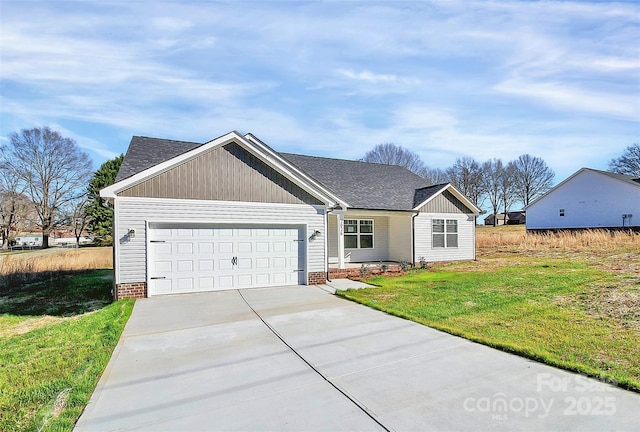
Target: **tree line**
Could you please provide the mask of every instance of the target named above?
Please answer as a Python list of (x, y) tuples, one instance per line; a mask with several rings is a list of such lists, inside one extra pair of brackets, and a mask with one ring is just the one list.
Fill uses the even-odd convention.
[[(39, 229), (42, 233), (42, 248), (49, 248), (49, 237), (54, 229), (61, 226), (70, 227), (78, 243), (83, 232), (88, 231), (99, 243), (110, 244), (112, 240), (112, 211), (99, 196), (100, 189), (113, 184), (123, 159), (121, 155), (104, 163), (94, 173), (91, 159), (74, 141), (47, 127), (37, 127), (8, 135), (9, 143), (0, 147), (0, 237), (3, 250), (8, 248), (10, 239), (18, 227), (27, 230)], [(389, 143), (377, 145), (363, 156), (363, 161), (403, 166), (434, 184), (451, 183), (480, 208), (487, 199), (495, 215), (500, 211), (506, 214), (517, 202), (525, 206), (551, 188), (555, 174), (541, 158), (526, 154), (506, 163), (496, 158), (481, 162), (469, 157), (458, 158), (451, 167), (444, 169), (427, 167), (417, 154), (405, 148)], [(634, 144), (625, 149), (623, 155), (608, 162), (611, 171), (640, 178), (640, 145)]]
[[(385, 143), (376, 146), (365, 154), (362, 161), (403, 166), (433, 184), (450, 183), (481, 208), (487, 200), (495, 216), (500, 212), (506, 215), (518, 202), (525, 207), (552, 188), (555, 176), (554, 172), (543, 159), (529, 154), (523, 154), (516, 159), (505, 163), (499, 157), (480, 162), (470, 157), (459, 157), (452, 166), (445, 169), (428, 167), (416, 153), (392, 143)], [(633, 144), (625, 149), (623, 154), (609, 162), (609, 171), (640, 178), (640, 144)], [(493, 225), (497, 225), (497, 217), (493, 218)]]

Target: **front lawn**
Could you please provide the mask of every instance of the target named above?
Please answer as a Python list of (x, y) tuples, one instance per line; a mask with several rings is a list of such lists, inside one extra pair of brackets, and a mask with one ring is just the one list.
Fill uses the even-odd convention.
[(110, 291), (112, 286), (109, 270), (95, 270), (86, 272), (52, 275), (45, 280), (22, 286), (15, 286), (0, 293), (0, 431), (56, 430), (70, 431), (87, 403), (131, 313), (133, 300), (111, 303)]
[[(615, 382), (624, 387), (640, 391), (640, 329), (637, 308), (618, 307), (612, 303), (626, 298), (636, 301), (640, 292), (636, 275), (618, 273), (594, 266), (586, 260), (557, 253), (554, 257), (502, 253), (482, 257), (476, 262), (442, 264), (425, 271), (417, 271), (399, 278), (375, 277), (366, 281), (380, 288), (344, 291), (339, 294), (349, 299), (462, 337), (557, 366)], [(618, 300), (610, 296), (615, 292)]]

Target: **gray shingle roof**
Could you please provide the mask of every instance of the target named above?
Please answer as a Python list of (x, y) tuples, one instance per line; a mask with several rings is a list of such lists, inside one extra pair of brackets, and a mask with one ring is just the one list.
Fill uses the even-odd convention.
[[(427, 180), (399, 166), (285, 153), (278, 154), (348, 203), (351, 207), (361, 209), (394, 210), (411, 210), (442, 189), (445, 185), (430, 185)], [(134, 136), (115, 180), (120, 181), (200, 146), (200, 143)]]
[(416, 190), (414, 195), (413, 208), (417, 207), (428, 199), (435, 195), (445, 187), (449, 183), (443, 183), (445, 184), (440, 184), (429, 186)]
[(202, 145), (198, 143), (179, 141), (138, 136), (134, 136), (131, 141), (116, 178), (116, 182), (123, 180), (151, 167), (159, 164)]
[(640, 186), (640, 178), (636, 178), (628, 175), (615, 173), (607, 171), (603, 171), (589, 168), (586, 169), (603, 174), (618, 180), (620, 180), (630, 184), (634, 186)]
[(411, 210), (414, 206), (415, 191), (430, 186), (428, 181), (399, 166), (379, 164), (347, 160), (284, 153), (280, 155), (344, 200), (352, 207), (362, 209), (397, 210)]

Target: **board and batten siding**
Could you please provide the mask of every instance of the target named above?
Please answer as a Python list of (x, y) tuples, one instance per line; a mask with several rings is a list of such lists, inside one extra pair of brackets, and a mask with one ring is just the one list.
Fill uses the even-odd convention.
[[(415, 244), (415, 258), (418, 262), (423, 258), (427, 262), (466, 260), (475, 259), (475, 217), (471, 214), (449, 213), (420, 213), (414, 220)], [(458, 247), (454, 248), (444, 248), (440, 247), (434, 248), (432, 245), (432, 219), (454, 219), (458, 221)]]
[(119, 192), (117, 196), (128, 197), (164, 198), (206, 200), (321, 205), (320, 201), (238, 144), (231, 143), (202, 153), (174, 167)]
[(419, 209), (420, 212), (429, 213), (455, 213), (462, 214), (469, 213), (469, 209), (457, 198), (452, 193), (446, 190), (433, 198)]
[[(626, 183), (597, 172), (585, 170), (547, 194), (526, 208), (526, 223), (527, 229), (598, 228), (611, 228), (622, 227), (623, 219), (622, 214), (632, 214), (631, 219), (624, 220), (626, 226), (640, 226), (640, 186)], [(564, 209), (564, 216), (560, 216), (560, 209)]]
[[(243, 203), (233, 202), (144, 198), (116, 198), (115, 203), (115, 210), (116, 274), (116, 284), (145, 282), (147, 277), (147, 230), (147, 222), (156, 222), (216, 224), (240, 225), (244, 224), (257, 225), (306, 225), (307, 229), (305, 244), (307, 248), (307, 272), (325, 272), (324, 243), (321, 237), (309, 241), (310, 234), (317, 230), (322, 232), (324, 228), (324, 210), (318, 206), (285, 204)], [(136, 230), (134, 236), (127, 235), (130, 229)]]

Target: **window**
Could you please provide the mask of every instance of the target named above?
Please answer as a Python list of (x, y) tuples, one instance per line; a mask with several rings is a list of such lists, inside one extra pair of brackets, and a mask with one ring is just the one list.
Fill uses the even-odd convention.
[(432, 245), (433, 248), (454, 248), (458, 247), (458, 221), (456, 220), (432, 219), (432, 234), (433, 238)]
[(559, 211), (559, 215), (560, 217), (564, 217), (565, 215), (565, 209), (560, 209)]
[(361, 220), (351, 219), (349, 220), (344, 220), (344, 246), (348, 249), (368, 249), (374, 247), (374, 243), (373, 236), (374, 238), (373, 220)]

